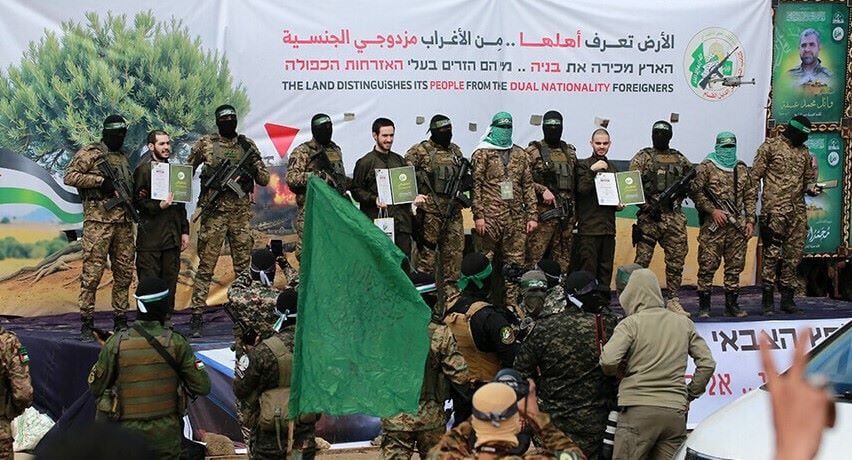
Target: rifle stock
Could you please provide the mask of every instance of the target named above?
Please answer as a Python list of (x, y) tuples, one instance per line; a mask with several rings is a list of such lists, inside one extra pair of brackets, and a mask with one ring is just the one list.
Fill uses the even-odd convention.
[(640, 211), (640, 212), (649, 214), (653, 219), (659, 221), (664, 207), (671, 207), (674, 202), (680, 197), (685, 197), (688, 188), (696, 175), (696, 169), (692, 168), (689, 172), (672, 184), (661, 193), (657, 199)]
[(237, 162), (233, 163), (229, 160), (225, 160), (217, 166), (210, 178), (205, 181), (203, 185), (203, 190), (207, 190), (210, 195), (205, 204), (201, 206), (201, 211), (193, 218), (193, 222), (210, 213), (214, 210), (223, 193), (229, 190), (237, 194), (241, 198), (246, 195), (237, 179), (244, 175), (248, 174), (244, 167), (255, 151), (249, 148), (244, 148), (244, 153)]
[[(744, 226), (740, 223), (737, 217), (741, 215), (740, 211), (732, 201), (728, 199), (723, 200), (706, 185), (702, 188), (704, 193), (713, 204), (715, 208), (726, 212), (727, 216), (727, 222), (736, 228), (741, 234), (747, 238), (751, 235), (747, 234)], [(719, 227), (715, 222), (710, 227), (711, 231), (714, 231)]]

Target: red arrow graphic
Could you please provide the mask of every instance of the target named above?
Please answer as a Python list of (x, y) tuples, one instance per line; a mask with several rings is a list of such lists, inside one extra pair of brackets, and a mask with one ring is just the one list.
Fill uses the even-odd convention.
[(264, 126), (270, 139), (275, 147), (280, 157), (285, 158), (295, 138), (300, 129), (291, 127), (270, 123), (266, 123)]

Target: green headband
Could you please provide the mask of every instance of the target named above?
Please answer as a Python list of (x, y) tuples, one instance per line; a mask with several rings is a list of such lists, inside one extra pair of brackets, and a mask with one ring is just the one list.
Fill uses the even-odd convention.
[(225, 116), (231, 115), (235, 116), (237, 115), (235, 110), (230, 108), (224, 108), (216, 112), (216, 118), (221, 118)]
[(113, 122), (105, 124), (103, 128), (105, 130), (114, 130), (124, 129), (128, 128), (126, 122), (120, 121), (116, 121), (118, 122)]
[(491, 126), (495, 127), (506, 128), (511, 128), (512, 126), (512, 119), (510, 118), (499, 118), (501, 119), (494, 120), (491, 125)]
[(727, 137), (718, 139), (716, 145), (723, 146), (731, 145), (736, 146), (736, 139), (732, 137)]
[(323, 116), (325, 117), (320, 117), (315, 120), (312, 122), (312, 126), (318, 126), (327, 123), (331, 123), (332, 120), (327, 116)]
[(437, 120), (434, 122), (430, 124), (430, 129), (437, 129), (442, 128), (447, 126), (451, 126), (451, 121), (448, 119), (440, 119), (442, 120)]
[(547, 119), (545, 119), (544, 118), (543, 125), (562, 125), (562, 120), (561, 120), (557, 118), (551, 118)]
[(671, 129), (670, 125), (669, 124), (664, 122), (660, 122), (653, 125), (652, 129), (655, 130), (663, 130), (670, 131)]
[(787, 123), (791, 126), (795, 128), (805, 134), (809, 134), (811, 131), (811, 129), (805, 126), (796, 120), (792, 119)]
[(462, 275), (457, 282), (457, 286), (460, 290), (464, 290), (471, 281), (480, 289), (483, 287), (483, 280), (487, 278), (492, 272), (492, 266), (490, 262), (489, 262), (485, 269), (478, 273), (471, 275)]
[(525, 290), (534, 289), (538, 289), (547, 290), (547, 284), (545, 281), (537, 279), (532, 279), (530, 280), (522, 280), (520, 283), (521, 288)]

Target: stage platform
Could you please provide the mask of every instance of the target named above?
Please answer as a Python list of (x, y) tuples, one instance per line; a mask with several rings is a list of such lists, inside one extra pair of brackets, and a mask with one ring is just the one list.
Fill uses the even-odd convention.
[[(755, 345), (756, 333), (766, 330), (776, 342), (778, 351), (790, 349), (795, 336), (784, 335), (806, 325), (814, 327), (817, 342), (852, 318), (852, 302), (820, 298), (796, 298), (797, 303), (804, 313), (793, 315), (778, 313), (770, 317), (760, 316), (761, 291), (758, 287), (744, 288), (740, 297), (740, 304), (750, 315), (745, 318), (723, 317), (724, 298), (721, 289), (713, 292), (713, 317), (708, 320), (697, 320), (697, 295), (694, 288), (684, 287), (680, 297), (682, 305), (692, 313), (699, 331), (710, 346), (717, 361), (717, 371), (706, 398), (698, 400), (709, 405), (695, 415), (697, 419), (754, 387), (759, 368)], [(88, 391), (87, 376), (99, 353), (98, 344), (79, 342), (79, 314), (66, 314), (31, 318), (2, 318), (3, 327), (15, 331), (29, 351), (36, 407), (57, 421), (59, 428), (87, 423), (94, 418), (94, 401)], [(191, 406), (190, 415), (193, 427), (227, 435), (236, 441), (241, 439), (235, 411), (228, 360), (214, 357), (228, 355), (227, 349), (232, 345), (232, 323), (220, 306), (205, 310), (204, 338), (189, 341), (198, 355), (205, 361), (213, 383), (211, 395), (200, 398)], [(323, 417), (318, 427), (318, 434), (333, 444), (369, 440), (379, 434), (378, 418), (365, 416)], [(173, 322), (177, 331), (186, 334), (189, 328), (189, 311), (175, 313)], [(110, 312), (98, 312), (95, 316), (96, 327), (112, 329), (112, 317)], [(613, 293), (615, 313), (623, 314)], [(697, 423), (690, 414), (690, 425)]]

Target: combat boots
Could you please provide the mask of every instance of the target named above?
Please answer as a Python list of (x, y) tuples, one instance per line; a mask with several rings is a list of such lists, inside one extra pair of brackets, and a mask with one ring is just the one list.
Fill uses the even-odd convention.
[(699, 319), (706, 319), (710, 318), (711, 298), (711, 293), (708, 289), (708, 291), (698, 291), (699, 306), (698, 315)]
[(748, 316), (747, 312), (741, 310), (738, 304), (738, 292), (731, 290), (725, 290), (725, 315), (740, 318)]
[(801, 313), (803, 311), (797, 307), (793, 299), (794, 295), (794, 290), (789, 287), (781, 287), (781, 298), (780, 307), (783, 312), (793, 314)]
[(774, 290), (772, 286), (768, 286), (764, 285), (762, 293), (762, 316), (771, 316), (775, 314), (774, 307)]
[(684, 315), (690, 318), (691, 314), (685, 310), (680, 303), (678, 297), (672, 297), (667, 301), (666, 306), (670, 311)]
[(81, 323), (80, 337), (79, 340), (85, 342), (90, 342), (95, 341), (93, 331), (94, 323), (92, 315), (83, 315), (81, 318), (82, 325)]
[(122, 330), (126, 330), (128, 327), (126, 314), (114, 314), (113, 317), (114, 322), (114, 326), (113, 331), (118, 332)]
[(198, 338), (202, 337), (202, 330), (203, 318), (202, 313), (192, 313), (190, 321), (190, 336), (193, 338)]

